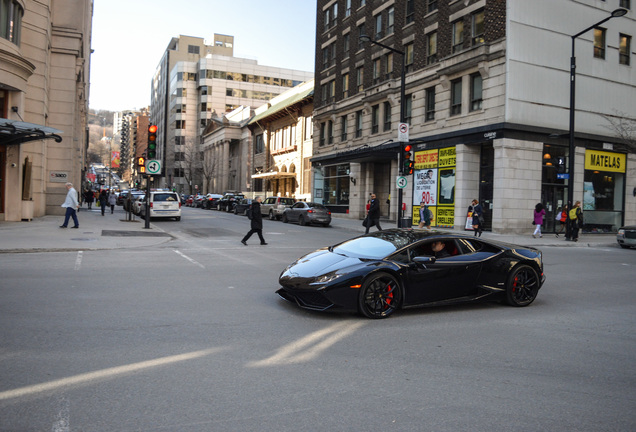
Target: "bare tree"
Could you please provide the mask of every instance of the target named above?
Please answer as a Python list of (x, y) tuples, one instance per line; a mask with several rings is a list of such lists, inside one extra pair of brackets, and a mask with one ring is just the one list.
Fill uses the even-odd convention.
[(184, 176), (187, 182), (190, 186), (190, 192), (192, 195), (192, 185), (196, 183), (201, 177), (202, 169), (202, 159), (195, 138), (188, 138), (185, 143), (183, 155), (182, 165), (184, 172)]
[(201, 151), (201, 163), (202, 161), (201, 170), (202, 174), (205, 181), (205, 187), (203, 190), (209, 193), (210, 191), (210, 183), (212, 179), (216, 173), (216, 159), (212, 157), (205, 158), (205, 154)]
[(604, 115), (602, 116), (610, 125), (603, 125), (603, 127), (613, 132), (614, 135), (618, 138), (620, 142), (626, 146), (628, 151), (632, 152), (636, 152), (636, 119), (629, 118), (627, 114), (619, 111), (614, 111), (614, 115)]

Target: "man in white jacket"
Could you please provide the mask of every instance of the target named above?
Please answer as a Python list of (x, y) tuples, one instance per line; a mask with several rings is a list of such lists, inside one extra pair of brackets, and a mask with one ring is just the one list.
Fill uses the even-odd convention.
[(78, 197), (77, 192), (73, 187), (72, 183), (69, 182), (65, 184), (68, 191), (65, 202), (60, 206), (66, 208), (66, 212), (64, 222), (59, 228), (67, 228), (68, 223), (70, 218), (72, 217), (75, 225), (70, 228), (79, 228), (79, 224), (77, 216), (76, 211), (79, 207)]

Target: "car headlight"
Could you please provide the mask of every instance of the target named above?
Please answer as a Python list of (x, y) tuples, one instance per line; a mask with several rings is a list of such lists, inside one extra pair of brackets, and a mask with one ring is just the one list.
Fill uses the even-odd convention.
[(334, 271), (320, 276), (314, 279), (314, 281), (310, 284), (325, 284), (333, 281), (341, 276), (341, 274), (339, 274)]
[(625, 230), (623, 229), (619, 229), (618, 231), (618, 235), (620, 236), (624, 236), (625, 234)]

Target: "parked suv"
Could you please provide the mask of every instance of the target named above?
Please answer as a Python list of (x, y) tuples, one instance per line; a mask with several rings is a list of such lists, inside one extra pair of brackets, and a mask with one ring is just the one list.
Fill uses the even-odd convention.
[[(151, 191), (149, 198), (149, 216), (152, 218), (174, 218), (179, 222), (181, 218), (181, 201), (178, 194), (176, 192), (166, 191)], [(141, 203), (140, 216), (145, 218), (146, 205), (145, 207), (145, 201)]]
[(290, 207), (297, 201), (293, 198), (279, 197), (268, 197), (262, 202), (261, 207), (261, 214), (268, 217), (271, 220), (280, 220), (282, 216), (285, 209)]

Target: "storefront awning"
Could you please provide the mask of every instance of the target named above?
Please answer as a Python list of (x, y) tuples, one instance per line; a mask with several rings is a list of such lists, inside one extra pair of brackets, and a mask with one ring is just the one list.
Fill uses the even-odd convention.
[(53, 139), (57, 142), (61, 142), (62, 138), (59, 134), (63, 134), (63, 131), (41, 125), (19, 121), (0, 118), (0, 144), (7, 145), (18, 145), (25, 142), (46, 139)]
[(266, 179), (287, 178), (294, 178), (296, 177), (296, 173), (283, 172), (269, 172), (265, 173), (260, 173), (252, 175), (251, 178), (261, 179), (265, 178)]

